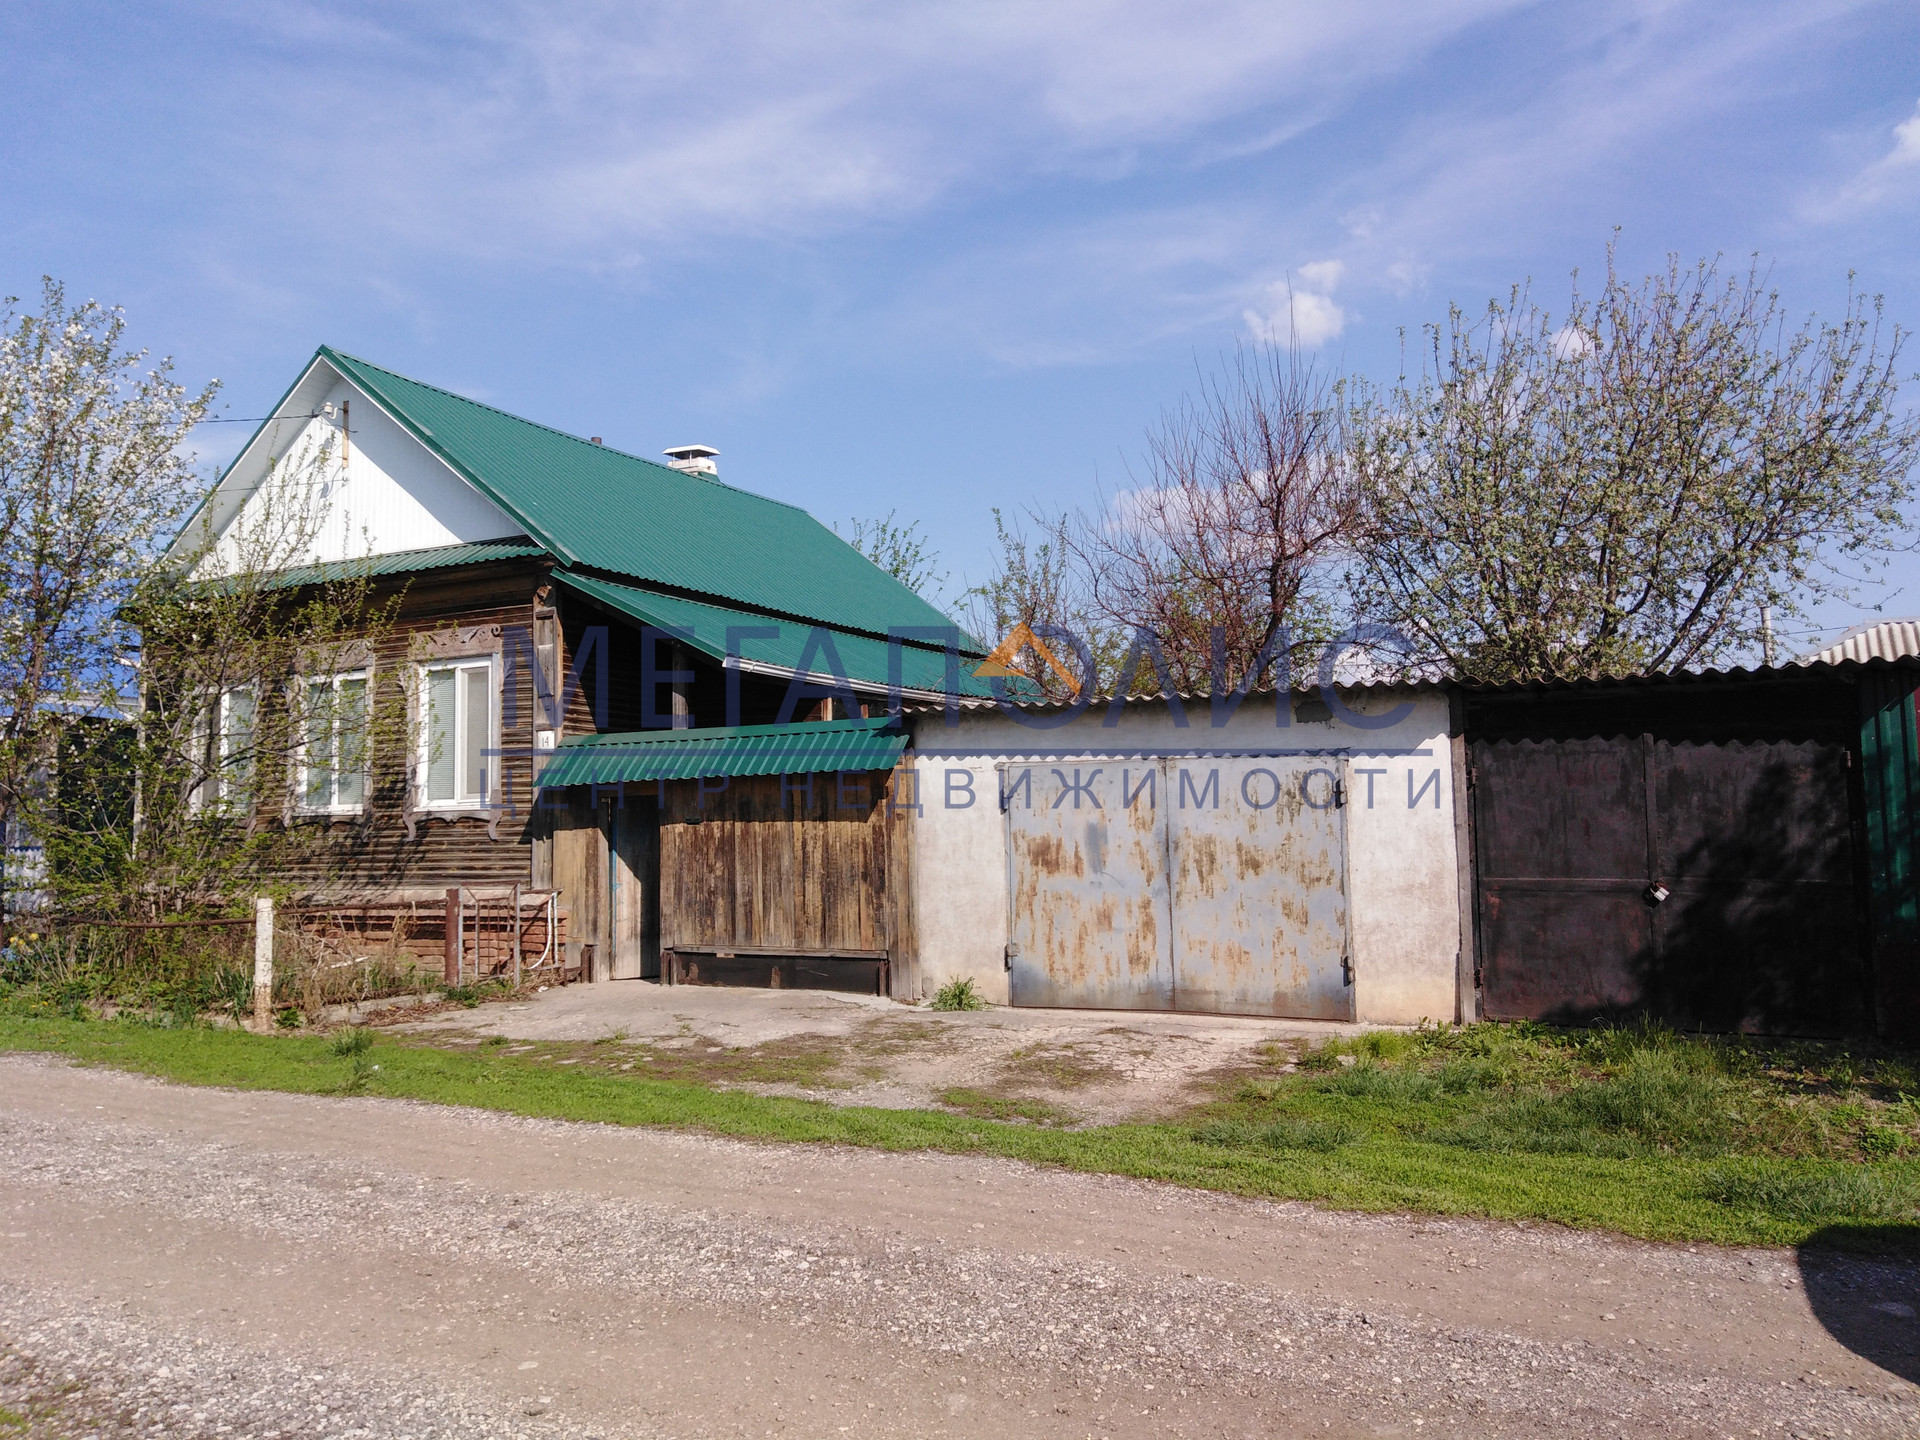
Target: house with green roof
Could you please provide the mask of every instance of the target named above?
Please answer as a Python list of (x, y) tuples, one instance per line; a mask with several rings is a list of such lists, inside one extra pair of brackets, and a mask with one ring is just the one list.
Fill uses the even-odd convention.
[[(261, 563), (247, 542), (290, 505), (300, 513), (296, 545), (273, 556), (275, 582), (292, 589), (327, 577), (358, 576), (399, 596), (395, 635), (330, 683), (362, 688), (404, 679), (415, 711), (407, 754), (364, 756), (364, 775), (298, 762), (285, 820), (326, 827), (299, 880), (315, 895), (418, 907), (448, 890), (556, 892), (573, 917), (575, 961), (613, 974), (607, 927), (622, 837), (599, 807), (650, 786), (655, 808), (626, 842), (640, 864), (672, 782), (705, 781), (700, 808), (712, 808), (716, 784), (801, 772), (889, 776), (906, 746), (902, 707), (990, 697), (993, 680), (976, 676), (987, 652), (940, 611), (797, 506), (724, 483), (708, 446), (679, 447), (663, 464), (534, 422), (322, 346), (223, 472), (173, 546), (173, 559), (209, 581)], [(252, 695), (221, 698), (222, 710), (252, 715)]]
[[(861, 989), (911, 1000), (959, 978), (996, 1003), (1412, 1022), (1461, 1016), (1463, 936), (1451, 701), (1441, 687), (1346, 686), (1339, 707), (1280, 692), (1204, 704), (1120, 696), (1047, 704), (992, 651), (798, 508), (724, 484), (706, 447), (679, 446), (664, 465), (552, 429), (323, 348), (228, 467), (175, 547), (177, 563), (211, 585), (264, 575), (269, 594), (312, 595), (331, 577), (353, 577), (394, 600), (393, 623), (220, 696), (210, 761), (260, 713), (294, 714), (286, 780), (241, 787), (248, 818), (293, 837), (279, 878), (352, 961), (391, 941), (456, 981), (497, 974)], [(352, 730), (384, 698), (405, 723)], [(262, 564), (257, 535), (286, 539)]]
[[(566, 594), (626, 623), (678, 630), (697, 667), (790, 681), (803, 661), (821, 680), (843, 677), (855, 695), (884, 699), (890, 685), (917, 699), (936, 699), (951, 686), (984, 698), (989, 689), (969, 673), (986, 652), (948, 617), (797, 506), (727, 485), (702, 459), (654, 462), (524, 419), (322, 346), (219, 479), (176, 546), (211, 548), (210, 566), (281, 458), (322, 442), (337, 460), (313, 538), (312, 563), (369, 566), (381, 574), (417, 574), (536, 559)], [(951, 665), (950, 649), (973, 665)]]

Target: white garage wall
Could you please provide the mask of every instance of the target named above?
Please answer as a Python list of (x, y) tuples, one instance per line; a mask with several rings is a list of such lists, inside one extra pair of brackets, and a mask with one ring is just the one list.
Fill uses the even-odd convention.
[(1178, 728), (1163, 701), (1132, 703), (1109, 725), (1104, 707), (1095, 707), (1056, 729), (1029, 729), (999, 710), (965, 711), (953, 727), (940, 712), (916, 718), (913, 740), (924, 812), (916, 816), (912, 873), (921, 976), (927, 992), (949, 978), (972, 978), (989, 1001), (1007, 1004), (1008, 860), (999, 796), (999, 765), (1077, 758), (1098, 761), (1141, 753), (1319, 754), (1347, 774), (1348, 897), (1358, 1019), (1366, 1022), (1407, 1024), (1455, 1018), (1460, 924), (1447, 698), (1438, 691), (1342, 691), (1347, 705), (1365, 719), (1392, 722), (1372, 729), (1338, 717), (1276, 725), (1272, 697), (1250, 698), (1221, 728), (1213, 728), (1206, 700), (1187, 708), (1188, 727)]

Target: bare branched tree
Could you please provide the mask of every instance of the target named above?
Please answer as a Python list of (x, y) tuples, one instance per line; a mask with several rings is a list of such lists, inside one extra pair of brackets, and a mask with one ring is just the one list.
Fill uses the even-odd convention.
[[(1072, 568), (1067, 516), (1035, 513), (1029, 517), (1033, 532), (1016, 519), (1011, 524), (997, 507), (993, 512), (998, 551), (995, 571), (988, 581), (965, 592), (967, 627), (989, 649), (1023, 629), (1045, 643), (1058, 664), (1079, 682), (1087, 657), (1098, 674), (1107, 673), (1108, 638), (1087, 610), (1080, 580)], [(1074, 688), (1027, 645), (1021, 645), (1012, 663), (1051, 699), (1068, 698)], [(1089, 647), (1083, 659), (1077, 645)]]
[[(1148, 438), (1145, 481), (1109, 499), (1064, 534), (1092, 614), (1108, 629), (1149, 634), (1161, 647), (1174, 685), (1187, 693), (1207, 693), (1269, 678), (1272, 664), (1316, 648), (1328, 638), (1335, 609), (1327, 585), (1350, 542), (1357, 515), (1356, 490), (1344, 458), (1341, 386), (1291, 349), (1267, 345), (1237, 352), (1221, 374), (1202, 375), (1196, 392), (1166, 414)], [(1115, 689), (1150, 683), (1145, 675), (1114, 675)], [(1224, 653), (1215, 656), (1215, 631), (1224, 636)]]
[(1592, 300), (1575, 291), (1564, 319), (1553, 318), (1520, 287), (1474, 322), (1457, 309), (1430, 331), (1426, 372), (1355, 406), (1350, 451), (1367, 499), (1364, 543), (1355, 550), (1355, 604), (1365, 616), (1392, 624), (1413, 640), (1416, 662), (1478, 680), (1535, 679), (1697, 666), (1752, 650), (1766, 608), (1783, 617), (1848, 589), (1839, 564), (1864, 572), (1901, 538), (1920, 421), (1896, 407), (1902, 331), (1882, 328), (1880, 302), (1851, 297), (1841, 323), (1790, 326), (1756, 267), (1726, 278), (1712, 261), (1666, 270), (1634, 285), (1618, 276), (1610, 248), (1604, 286)]

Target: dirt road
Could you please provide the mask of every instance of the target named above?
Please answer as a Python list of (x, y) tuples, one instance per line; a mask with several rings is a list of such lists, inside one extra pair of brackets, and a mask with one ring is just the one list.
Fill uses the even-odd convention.
[(1891, 1436), (1920, 1434), (1920, 1390), (1909, 1384), (1920, 1279), (1910, 1266), (1833, 1262), (1805, 1269), (1791, 1253), (1645, 1245), (1539, 1227), (1343, 1215), (971, 1159), (788, 1147), (543, 1122), (393, 1102), (191, 1090), (35, 1058), (0, 1058), (0, 1402), (47, 1435), (712, 1436), (1107, 1436)]

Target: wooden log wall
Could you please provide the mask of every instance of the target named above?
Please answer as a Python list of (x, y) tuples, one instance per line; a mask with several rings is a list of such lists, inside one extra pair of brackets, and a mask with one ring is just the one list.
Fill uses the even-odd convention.
[[(463, 885), (534, 884), (532, 857), (532, 766), (529, 758), (536, 721), (533, 678), (524, 648), (513, 668), (514, 694), (494, 696), (500, 719), (502, 798), (507, 808), (499, 814), (441, 815), (414, 807), (411, 830), (407, 822), (413, 740), (390, 734), (375, 737), (369, 806), (360, 816), (292, 819), (301, 841), (291, 846), (279, 873), (301, 888), (322, 894)], [(510, 628), (533, 625), (536, 591), (548, 581), (544, 567), (524, 563), (420, 574), (407, 588), (393, 626), (378, 645), (373, 660), (374, 683), (391, 703), (397, 687), (416, 663), (421, 646), (459, 633), (474, 653), (500, 653)]]

